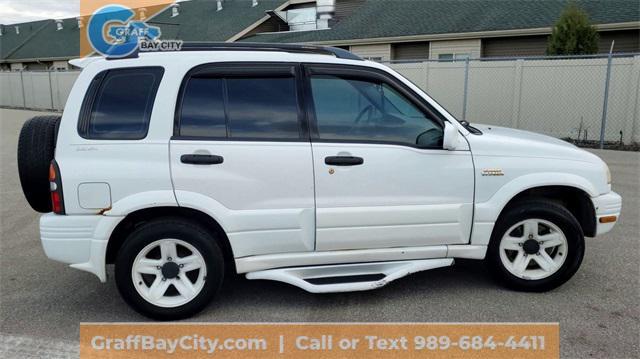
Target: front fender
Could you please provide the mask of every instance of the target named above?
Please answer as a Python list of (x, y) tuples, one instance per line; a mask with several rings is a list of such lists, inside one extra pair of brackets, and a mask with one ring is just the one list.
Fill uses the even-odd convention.
[(599, 195), (597, 188), (586, 179), (578, 175), (565, 173), (553, 172), (543, 172), (519, 176), (499, 188), (486, 202), (476, 203), (476, 209), (475, 222), (495, 222), (503, 209), (511, 199), (520, 193), (526, 190), (539, 187), (556, 186), (563, 186), (576, 188), (581, 190), (593, 197)]
[[(599, 195), (597, 188), (589, 181), (583, 177), (573, 174), (558, 172), (539, 172), (520, 176), (515, 178), (503, 185), (484, 202), (476, 202), (474, 214), (474, 221), (471, 240), (471, 244), (476, 245), (488, 245), (490, 240), (494, 225), (502, 211), (512, 198), (523, 192), (533, 188), (553, 186), (563, 186), (576, 188), (585, 192), (592, 197)], [(480, 196), (476, 193), (476, 199)]]

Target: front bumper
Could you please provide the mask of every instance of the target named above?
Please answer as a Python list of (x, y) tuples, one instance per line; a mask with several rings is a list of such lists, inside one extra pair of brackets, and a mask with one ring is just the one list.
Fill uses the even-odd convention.
[[(597, 226), (596, 235), (600, 235), (609, 232), (615, 225), (620, 216), (622, 205), (622, 197), (616, 193), (612, 191), (609, 193), (592, 198), (596, 214), (596, 222)], [(608, 223), (602, 223), (601, 219), (605, 217), (609, 217), (612, 216), (616, 216), (616, 221)]]
[(71, 267), (95, 274), (102, 282), (106, 282), (105, 260), (108, 240), (112, 232), (123, 217), (100, 216), (94, 215), (79, 215), (75, 216), (59, 215), (50, 213), (40, 216), (40, 236), (44, 251), (48, 258), (61, 262), (70, 264)]

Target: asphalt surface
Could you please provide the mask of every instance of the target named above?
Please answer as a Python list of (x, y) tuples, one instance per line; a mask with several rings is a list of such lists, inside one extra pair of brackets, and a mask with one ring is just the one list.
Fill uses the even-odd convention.
[[(587, 239), (587, 251), (581, 269), (568, 283), (550, 292), (537, 294), (508, 291), (494, 284), (481, 262), (460, 261), (453, 267), (414, 274), (375, 291), (339, 294), (315, 295), (285, 284), (266, 281), (250, 281), (240, 277), (226, 285), (220, 298), (191, 321), (210, 322), (332, 322), (337, 321), (378, 322), (560, 322), (562, 356), (568, 358), (640, 358), (640, 267), (638, 260), (640, 253), (640, 152), (593, 151), (609, 163), (613, 176), (613, 189), (623, 196), (623, 211), (621, 220), (612, 232), (596, 239)], [(128, 307), (119, 296), (113, 280), (102, 285), (95, 276), (47, 259), (40, 245), (38, 233), (38, 215), (27, 205), (20, 188), (16, 163), (17, 138), (23, 121), (40, 113), (0, 109), (0, 214), (0, 357), (78, 356), (79, 322), (147, 321)], [(109, 268), (109, 273), (113, 279), (113, 267)]]

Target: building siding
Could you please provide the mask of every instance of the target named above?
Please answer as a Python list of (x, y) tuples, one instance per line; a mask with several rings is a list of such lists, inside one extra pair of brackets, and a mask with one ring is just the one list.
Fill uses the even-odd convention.
[(411, 60), (428, 59), (429, 55), (429, 42), (411, 42), (409, 43), (400, 43), (392, 44), (392, 60)]
[[(482, 51), (483, 57), (503, 57), (526, 56), (541, 56), (545, 55), (548, 41), (548, 36), (542, 35), (540, 36), (527, 36), (496, 38), (488, 38), (482, 39)], [(612, 41), (615, 40), (614, 52), (640, 52), (640, 30), (620, 30), (618, 31), (603, 31), (599, 33), (600, 37), (599, 42), (599, 53), (608, 53)]]
[(471, 39), (469, 40), (458, 40), (436, 41), (432, 41), (430, 44), (430, 54), (429, 58), (437, 60), (441, 54), (470, 54), (471, 58), (477, 58), (481, 56), (481, 39)]
[(483, 57), (499, 57), (522, 56), (541, 56), (545, 55), (547, 44), (547, 40), (548, 36), (544, 35), (540, 36), (527, 36), (498, 38), (488, 38), (482, 40), (482, 49)]
[(610, 49), (611, 43), (615, 39), (614, 52), (640, 52), (640, 30), (623, 30), (621, 31), (606, 31), (600, 32), (599, 49), (599, 53), (608, 53)]
[(391, 61), (391, 44), (377, 44), (375, 45), (354, 45), (350, 47), (350, 51), (355, 54), (364, 58), (369, 59), (380, 61)]

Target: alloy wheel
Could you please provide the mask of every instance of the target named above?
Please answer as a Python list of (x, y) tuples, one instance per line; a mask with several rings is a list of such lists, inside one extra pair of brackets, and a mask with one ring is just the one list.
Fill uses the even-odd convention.
[(506, 231), (500, 242), (499, 249), (500, 258), (505, 268), (512, 274), (520, 278), (528, 280), (538, 280), (546, 278), (557, 272), (562, 266), (567, 258), (568, 244), (566, 237), (558, 226), (546, 220), (538, 219), (526, 219), (516, 224)]
[(162, 239), (153, 242), (142, 249), (133, 262), (131, 273), (134, 286), (139, 294), (148, 302), (159, 307), (171, 308), (183, 305), (194, 299), (204, 288), (207, 273), (204, 258), (196, 248), (187, 242), (177, 239)]

